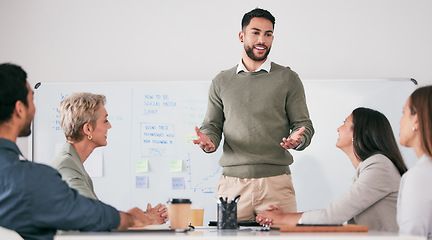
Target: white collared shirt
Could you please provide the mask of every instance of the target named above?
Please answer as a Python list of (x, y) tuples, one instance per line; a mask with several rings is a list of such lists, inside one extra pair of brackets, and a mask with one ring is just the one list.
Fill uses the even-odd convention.
[[(267, 72), (270, 72), (271, 68), (271, 62), (268, 57), (265, 62), (256, 70), (253, 72), (257, 72), (263, 70)], [(242, 61), (242, 59), (240, 59), (240, 63), (238, 65), (236, 73), (238, 74), (238, 73), (242, 71), (247, 72), (249, 72), (244, 65)]]

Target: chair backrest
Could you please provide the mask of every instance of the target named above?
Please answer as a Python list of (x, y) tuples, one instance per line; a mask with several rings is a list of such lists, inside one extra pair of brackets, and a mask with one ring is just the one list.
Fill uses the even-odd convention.
[(14, 231), (0, 226), (0, 239), (17, 240), (23, 240), (23, 239), (18, 233)]

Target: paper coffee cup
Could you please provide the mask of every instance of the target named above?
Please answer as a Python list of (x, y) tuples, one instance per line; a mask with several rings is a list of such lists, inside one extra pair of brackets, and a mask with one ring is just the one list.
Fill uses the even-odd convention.
[(204, 206), (193, 205), (191, 206), (190, 215), (190, 224), (193, 226), (203, 226)]
[(171, 229), (185, 229), (185, 230), (189, 228), (189, 220), (191, 203), (190, 199), (182, 199), (174, 198), (172, 199), (171, 199), (167, 202), (169, 219), (170, 219)]

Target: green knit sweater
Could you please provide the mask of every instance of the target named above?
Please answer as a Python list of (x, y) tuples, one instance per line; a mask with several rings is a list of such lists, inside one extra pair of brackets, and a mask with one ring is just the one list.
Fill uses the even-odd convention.
[(224, 136), (223, 154), (219, 162), (223, 169), (223, 175), (242, 178), (257, 178), (274, 176), (290, 173), (289, 165), (293, 162), (293, 157), (289, 152), (280, 146), (283, 137), (288, 137), (292, 130), (296, 130), (305, 125), (306, 129), (302, 139), (302, 145), (296, 150), (302, 150), (309, 145), (314, 132), (307, 108), (303, 85), (297, 74), (288, 67), (284, 67), (272, 62), (270, 72), (263, 71), (255, 72), (244, 72), (236, 73), (236, 67), (223, 71), (214, 78), (209, 90), (209, 100), (206, 115), (200, 130), (210, 137), (211, 141), (218, 147), (222, 138), (222, 132)]

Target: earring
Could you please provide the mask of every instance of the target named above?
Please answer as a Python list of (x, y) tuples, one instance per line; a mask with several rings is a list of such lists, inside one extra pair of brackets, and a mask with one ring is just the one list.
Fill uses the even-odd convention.
[(414, 127), (413, 126), (412, 131), (416, 131), (416, 128)]
[(92, 135), (88, 135), (88, 140), (91, 140), (92, 139)]

